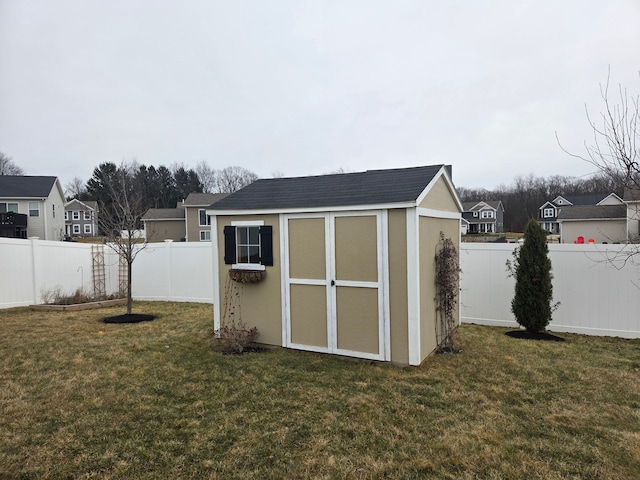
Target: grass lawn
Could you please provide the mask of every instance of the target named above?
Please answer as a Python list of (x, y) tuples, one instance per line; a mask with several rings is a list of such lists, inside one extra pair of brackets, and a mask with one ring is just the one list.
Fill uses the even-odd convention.
[(212, 350), (211, 305), (135, 302), (134, 312), (158, 314), (156, 321), (124, 325), (100, 323), (101, 317), (123, 313), (121, 308), (74, 312), (32, 312), (26, 309), (0, 310), (0, 479), (96, 478), (101, 479), (219, 479), (394, 478), (509, 479), (526, 478), (627, 479), (640, 477), (640, 341), (562, 334), (568, 342), (537, 342), (508, 338), (504, 329), (470, 326), (460, 328), (463, 354), (431, 356), (420, 368), (407, 368), (282, 349), (229, 357)]

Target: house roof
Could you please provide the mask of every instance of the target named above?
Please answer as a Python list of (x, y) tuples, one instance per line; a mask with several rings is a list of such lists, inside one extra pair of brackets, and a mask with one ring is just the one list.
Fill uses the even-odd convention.
[(79, 204), (91, 210), (96, 210), (97, 208), (97, 201), (89, 201), (91, 200), (83, 201), (79, 200), (75, 198), (65, 203), (65, 209), (75, 203)]
[(463, 207), (465, 212), (468, 211), (472, 211), (477, 209), (481, 209), (484, 207), (488, 207), (492, 209), (497, 210), (499, 207), (503, 209), (501, 200), (483, 200), (481, 201), (463, 202)]
[(0, 198), (48, 198), (55, 184), (57, 177), (53, 176), (22, 176), (0, 175)]
[(442, 169), (444, 164), (409, 168), (381, 170), (372, 170), (364, 172), (303, 177), (263, 179), (257, 181), (209, 206), (214, 210), (237, 210), (309, 208), (403, 203), (417, 200), (426, 187)]
[(167, 220), (184, 220), (185, 216), (185, 212), (184, 208), (151, 208), (140, 218), (144, 221)]
[(561, 197), (570, 202), (572, 205), (577, 206), (596, 205), (606, 198), (611, 194), (608, 193), (599, 193), (595, 194), (572, 196), (562, 196), (554, 198), (554, 204), (557, 199)]
[(560, 208), (557, 216), (558, 220), (584, 220), (607, 219), (625, 219), (627, 214), (625, 205), (580, 205), (576, 206), (566, 206)]
[(183, 205), (187, 207), (196, 207), (194, 206), (206, 207), (228, 196), (228, 193), (190, 193), (185, 200)]

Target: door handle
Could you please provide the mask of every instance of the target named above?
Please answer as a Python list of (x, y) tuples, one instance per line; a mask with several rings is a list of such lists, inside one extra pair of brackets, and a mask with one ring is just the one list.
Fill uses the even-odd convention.
[(331, 286), (335, 286), (335, 281), (333, 280), (331, 280)]

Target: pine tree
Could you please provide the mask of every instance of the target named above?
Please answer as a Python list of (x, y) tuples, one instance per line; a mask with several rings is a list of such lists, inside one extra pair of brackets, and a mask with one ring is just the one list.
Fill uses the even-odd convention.
[(518, 323), (530, 332), (542, 332), (550, 322), (556, 305), (552, 305), (552, 269), (551, 262), (548, 256), (548, 248), (546, 240), (546, 233), (535, 219), (530, 219), (524, 233), (524, 244), (514, 252), (514, 262), (511, 270), (516, 279), (515, 294), (511, 304), (511, 308)]

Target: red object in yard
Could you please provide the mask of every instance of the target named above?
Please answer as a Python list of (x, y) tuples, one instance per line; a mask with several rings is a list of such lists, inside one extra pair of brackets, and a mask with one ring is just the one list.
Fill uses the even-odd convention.
[(588, 240), (589, 245), (590, 244), (595, 244), (595, 240), (591, 238)]
[(577, 239), (576, 243), (579, 244), (584, 244), (584, 237), (582, 236), (578, 236)]

